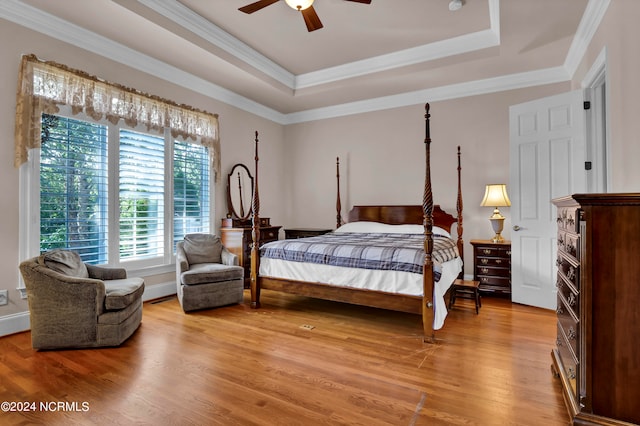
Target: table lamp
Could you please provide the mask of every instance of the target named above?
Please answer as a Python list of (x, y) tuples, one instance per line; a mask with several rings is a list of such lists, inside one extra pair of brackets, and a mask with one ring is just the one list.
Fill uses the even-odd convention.
[(499, 211), (498, 207), (507, 207), (511, 205), (509, 197), (508, 197), (505, 184), (487, 184), (484, 197), (481, 203), (481, 206), (486, 207), (494, 207), (493, 215), (489, 219), (495, 235), (491, 241), (495, 243), (502, 242), (505, 240), (501, 235), (503, 229), (505, 217)]

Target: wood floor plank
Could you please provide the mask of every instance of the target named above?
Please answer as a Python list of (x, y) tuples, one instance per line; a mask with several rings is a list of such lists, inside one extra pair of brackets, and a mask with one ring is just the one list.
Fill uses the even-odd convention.
[(142, 327), (119, 348), (49, 351), (33, 351), (28, 332), (0, 338), (0, 401), (85, 404), (89, 410), (75, 410), (72, 404), (53, 411), (0, 412), (0, 424), (95, 425), (114, 424), (201, 425), (564, 425), (568, 419), (558, 384), (550, 373), (550, 351), (555, 341), (555, 312), (515, 304), (503, 299), (484, 298), (479, 316), (470, 301), (457, 300), (435, 345), (422, 343), (420, 316), (263, 291), (261, 310), (250, 310), (248, 303), (184, 314), (175, 298), (144, 304)]

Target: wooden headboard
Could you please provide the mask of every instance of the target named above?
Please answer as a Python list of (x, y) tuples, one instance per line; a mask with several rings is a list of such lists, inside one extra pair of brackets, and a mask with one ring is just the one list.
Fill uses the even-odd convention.
[[(414, 224), (423, 225), (423, 221), (424, 213), (422, 205), (392, 205), (388, 206), (382, 205), (371, 205), (367, 206), (354, 206), (348, 214), (348, 222), (363, 221), (369, 221), (395, 225), (402, 224)], [(444, 229), (450, 233), (453, 224), (458, 222), (457, 218), (441, 209), (439, 205), (435, 205), (433, 209), (433, 215), (434, 225)]]

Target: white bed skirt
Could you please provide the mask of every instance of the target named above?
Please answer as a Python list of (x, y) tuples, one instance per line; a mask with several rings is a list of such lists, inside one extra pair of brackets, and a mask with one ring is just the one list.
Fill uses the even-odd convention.
[[(260, 258), (260, 275), (269, 277), (300, 281), (315, 282), (332, 285), (372, 290), (416, 296), (422, 296), (423, 290), (423, 275), (407, 272), (363, 269), (351, 268), (327, 265), (288, 261), (278, 259)], [(441, 279), (435, 283), (434, 292), (435, 311), (433, 329), (437, 330), (441, 328), (448, 313), (444, 295), (458, 275), (462, 267), (462, 261), (459, 257), (442, 264)]]

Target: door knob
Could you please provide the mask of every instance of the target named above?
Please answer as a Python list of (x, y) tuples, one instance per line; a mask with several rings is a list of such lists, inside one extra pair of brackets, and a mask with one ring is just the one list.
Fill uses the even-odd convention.
[(515, 231), (518, 231), (522, 229), (520, 226), (516, 225), (515, 225), (511, 228)]

